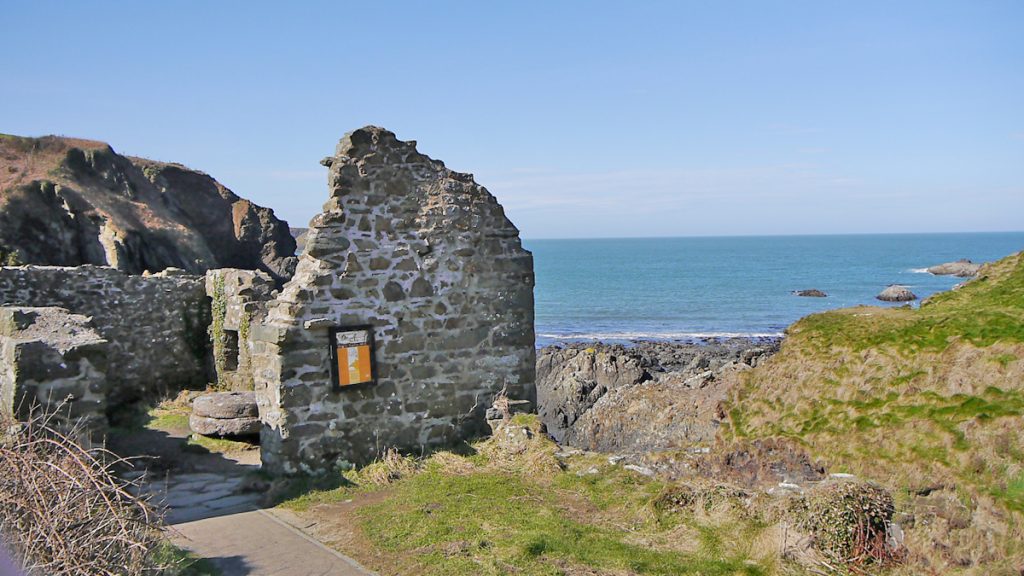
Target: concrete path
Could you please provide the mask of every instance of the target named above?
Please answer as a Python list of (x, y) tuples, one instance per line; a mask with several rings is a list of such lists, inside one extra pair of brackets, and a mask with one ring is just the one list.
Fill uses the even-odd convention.
[(177, 524), (171, 527), (172, 542), (211, 561), (227, 576), (365, 576), (373, 574), (359, 566), (356, 562), (312, 539), (267, 510), (249, 510), (228, 515), (211, 517)]
[(175, 544), (211, 561), (227, 576), (363, 576), (371, 574), (352, 560), (318, 542), (289, 524), (271, 510), (259, 510), (258, 505), (263, 487), (252, 481), (245, 466), (232, 471), (168, 474), (163, 480), (146, 483), (144, 491), (154, 504), (164, 509), (171, 539)]
[(252, 449), (230, 452), (212, 452), (188, 446), (189, 428), (146, 429), (119, 438), (119, 453), (148, 456), (141, 465), (160, 464), (148, 473), (142, 469), (122, 473), (125, 479), (141, 482), (139, 492), (164, 513), (168, 535), (174, 543), (215, 564), (225, 576), (364, 576), (374, 574), (362, 568), (353, 560), (327, 547), (294, 527), (275, 511), (257, 509), (269, 484), (254, 474), (260, 467), (259, 449)]
[[(203, 466), (194, 467), (192, 472), (169, 471), (161, 478), (154, 478), (144, 483), (140, 491), (151, 503), (164, 511), (170, 539), (177, 545), (207, 559), (219, 568), (224, 576), (364, 576), (372, 574), (347, 557), (325, 546), (289, 524), (272, 510), (257, 509), (267, 484), (252, 475), (256, 466), (234, 465), (229, 467), (221, 466), (214, 472)], [(141, 471), (124, 475), (136, 479)]]

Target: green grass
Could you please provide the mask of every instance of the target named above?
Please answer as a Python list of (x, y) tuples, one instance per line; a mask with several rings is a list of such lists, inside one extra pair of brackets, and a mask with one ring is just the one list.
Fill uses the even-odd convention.
[(1009, 364), (1018, 360), (1017, 356), (1013, 354), (1000, 354), (993, 358), (993, 361), (999, 364), (1001, 367), (1006, 368)]
[(181, 409), (173, 410), (157, 407), (148, 411), (149, 420), (143, 425), (146, 427), (159, 430), (177, 430), (189, 428), (189, 415), (186, 409)]
[[(989, 506), (998, 528), (968, 526), (960, 535), (917, 535), (926, 543), (937, 537), (947, 551), (944, 557), (969, 556), (987, 531), (1003, 530), (1008, 534), (997, 555), (1024, 562), (1024, 547), (1019, 546), (1023, 518), (1012, 512), (1024, 512), (1024, 438), (1019, 433), (1019, 423), (1024, 416), (1024, 390), (1019, 361), (1024, 340), (1024, 254), (1018, 253), (985, 267), (979, 277), (959, 289), (934, 296), (917, 308), (856, 307), (808, 316), (792, 326), (780, 352), (768, 362), (744, 374), (727, 408), (730, 419), (724, 435), (739, 438), (787, 437), (799, 443), (831, 470), (852, 472), (909, 494), (927, 486), (942, 486), (944, 490), (955, 490), (970, 511)], [(936, 550), (922, 549), (915, 552), (931, 556)], [(914, 514), (912, 497), (904, 502)]]
[[(701, 539), (702, 554), (690, 554), (638, 545), (627, 541), (628, 533), (622, 530), (583, 521), (562, 509), (556, 495), (535, 486), (517, 475), (483, 472), (466, 475), (452, 475), (429, 469), (395, 486), (386, 501), (359, 510), (360, 526), (367, 535), (385, 551), (397, 553), (416, 553), (423, 573), (463, 574), (491, 573), (500, 573), (503, 566), (512, 566), (520, 574), (557, 574), (553, 567), (560, 561), (609, 570), (626, 570), (639, 574), (669, 575), (674, 574), (764, 574), (766, 570), (742, 557), (730, 557), (721, 550), (720, 537), (704, 537), (716, 533), (714, 527), (705, 527)], [(454, 549), (459, 551), (453, 558), (450, 551)]]
[(1007, 503), (1009, 507), (1018, 511), (1024, 512), (1024, 472), (1020, 472), (1015, 479), (1009, 481), (1005, 490), (1000, 491), (996, 491), (995, 495)]
[(362, 468), (315, 479), (299, 479), (281, 505), (301, 514), (332, 515), (330, 508), (312, 508), (352, 499), (359, 533), (373, 546), (373, 558), (386, 559), (384, 572), (430, 575), (522, 574), (527, 575), (584, 574), (642, 574), (763, 575), (779, 573), (780, 559), (750, 545), (767, 532), (767, 527), (730, 509), (720, 512), (668, 509), (657, 504), (667, 489), (667, 484), (608, 463), (607, 456), (590, 454), (574, 455), (553, 468), (546, 458), (558, 448), (538, 432), (540, 424), (536, 416), (518, 416), (512, 421), (536, 431), (526, 453), (509, 454), (501, 451), (500, 437), (470, 445), (467, 456), (441, 452), (415, 462), (392, 455)]
[(283, 507), (298, 512), (303, 512), (315, 505), (337, 503), (348, 499), (361, 490), (340, 474), (330, 474), (325, 476), (313, 477), (299, 477), (292, 480), (287, 489), (280, 497), (278, 503)]
[(221, 576), (222, 572), (209, 560), (201, 558), (186, 550), (165, 541), (152, 551), (151, 564), (158, 567), (156, 574), (163, 576)]
[(220, 438), (213, 438), (204, 436), (197, 434), (191, 434), (183, 450), (194, 450), (200, 452), (206, 451), (219, 453), (223, 453), (243, 451), (253, 449), (253, 445), (249, 443)]
[(984, 270), (983, 275), (958, 290), (934, 295), (919, 309), (861, 307), (812, 315), (800, 321), (789, 330), (793, 334), (799, 334), (808, 342), (820, 349), (841, 346), (858, 351), (889, 345), (902, 352), (943, 350), (953, 338), (962, 339), (982, 348), (997, 342), (1024, 342), (1024, 257), (1017, 253)]

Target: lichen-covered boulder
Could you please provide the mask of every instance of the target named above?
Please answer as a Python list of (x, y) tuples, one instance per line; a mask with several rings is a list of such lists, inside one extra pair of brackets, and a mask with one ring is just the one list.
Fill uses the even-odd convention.
[(904, 286), (896, 285), (891, 285), (875, 297), (879, 300), (889, 302), (906, 302), (916, 300), (917, 296)]
[(981, 264), (977, 264), (967, 259), (962, 259), (955, 262), (950, 262), (930, 267), (926, 270), (933, 275), (950, 275), (960, 277), (971, 277), (976, 275), (981, 267)]

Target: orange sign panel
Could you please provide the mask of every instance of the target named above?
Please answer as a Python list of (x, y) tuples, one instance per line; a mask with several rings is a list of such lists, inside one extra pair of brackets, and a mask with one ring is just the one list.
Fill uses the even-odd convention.
[(374, 343), (372, 326), (358, 326), (347, 328), (330, 328), (329, 333), (332, 359), (333, 363), (332, 370), (333, 383), (336, 389), (359, 384), (371, 383), (375, 381)]
[(345, 386), (369, 382), (373, 380), (370, 357), (370, 345), (357, 345), (359, 346), (341, 347), (337, 349), (339, 384)]

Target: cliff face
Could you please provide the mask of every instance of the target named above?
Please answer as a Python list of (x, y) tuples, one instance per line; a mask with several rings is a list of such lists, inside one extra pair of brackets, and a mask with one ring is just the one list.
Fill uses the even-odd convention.
[(111, 266), (132, 274), (178, 267), (193, 273), (224, 267), (264, 270), (280, 283), (290, 277), (295, 267), (295, 244), (286, 222), (277, 219), (271, 210), (245, 201), (206, 174), (177, 165), (118, 155), (109, 145), (99, 142), (57, 137), (28, 138), (0, 134), (0, 253), (14, 254), (21, 263), (72, 266), (91, 264)]

